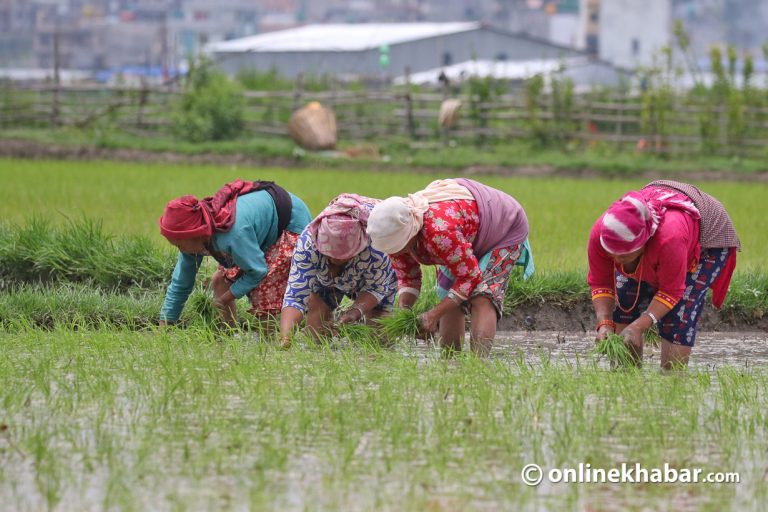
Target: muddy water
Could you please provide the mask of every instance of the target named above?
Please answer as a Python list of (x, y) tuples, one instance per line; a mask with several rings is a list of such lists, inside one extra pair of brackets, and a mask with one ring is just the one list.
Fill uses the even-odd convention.
[[(589, 354), (594, 347), (594, 336), (586, 333), (547, 331), (504, 331), (498, 333), (492, 352), (492, 357), (521, 357), (530, 362), (540, 361), (543, 354), (554, 360), (562, 359), (572, 362)], [(746, 366), (768, 366), (768, 332), (706, 332), (698, 335), (689, 363), (691, 367)], [(659, 363), (661, 346), (646, 344), (644, 351), (644, 361), (650, 366)], [(431, 352), (435, 348), (426, 346), (420, 341), (417, 349), (424, 353)]]

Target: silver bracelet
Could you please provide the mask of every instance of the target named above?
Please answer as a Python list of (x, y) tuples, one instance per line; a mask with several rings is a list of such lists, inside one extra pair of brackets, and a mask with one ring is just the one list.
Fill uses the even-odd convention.
[(647, 310), (643, 312), (646, 314), (650, 317), (652, 321), (654, 326), (657, 325), (659, 320), (658, 319), (653, 313)]
[(355, 309), (359, 311), (361, 316), (359, 320), (363, 323), (367, 322), (366, 321), (365, 313), (363, 309), (358, 305), (357, 304), (353, 304), (350, 309)]

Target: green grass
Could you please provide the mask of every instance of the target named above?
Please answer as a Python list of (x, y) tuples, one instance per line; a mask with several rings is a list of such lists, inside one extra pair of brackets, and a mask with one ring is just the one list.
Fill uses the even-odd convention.
[(225, 154), (233, 154), (237, 153), (252, 156), (256, 158), (283, 157), (291, 157), (296, 145), (289, 139), (276, 137), (252, 138), (230, 141), (200, 142), (191, 142), (169, 136), (139, 136), (117, 130), (109, 126), (87, 130), (81, 130), (66, 128), (55, 130), (25, 129), (8, 129), (0, 130), (0, 137), (11, 139), (28, 140), (46, 144), (55, 144), (71, 146), (92, 146), (104, 149), (132, 149), (156, 152), (171, 152), (186, 155)]
[[(312, 344), (282, 352), (273, 340), (211, 329), (212, 305), (199, 286), (184, 311), (183, 329), (154, 327), (164, 288), (147, 268), (169, 273), (173, 259), (157, 231), (157, 220), (167, 199), (189, 193), (206, 196), (234, 177), (274, 179), (304, 198), (315, 213), (337, 193), (348, 191), (379, 197), (416, 190), (437, 176), (305, 169), (286, 170), (105, 163), (0, 160), (0, 218), (7, 222), (0, 232), (0, 273), (10, 264), (39, 274), (7, 285), (0, 297), (0, 506), (13, 510), (153, 509), (450, 510), (644, 510), (668, 503), (699, 510), (759, 510), (768, 498), (766, 467), (768, 369), (759, 367), (702, 369), (665, 375), (648, 367), (615, 373), (591, 354), (564, 361), (545, 354), (504, 352), (484, 362), (467, 353), (445, 362), (436, 350), (416, 349), (407, 341), (385, 351), (373, 344)], [(586, 300), (585, 247), (590, 225), (609, 203), (642, 181), (559, 180), (483, 178), (484, 182), (514, 194), (528, 210), (538, 273), (531, 281), (513, 280), (506, 307), (553, 301), (565, 307)], [(768, 312), (767, 221), (761, 210), (768, 184), (703, 183), (702, 188), (721, 198), (732, 214), (745, 247), (725, 312), (738, 321)], [(741, 473), (741, 484), (632, 485), (560, 484), (529, 488), (520, 481), (520, 470), (533, 461), (546, 469), (574, 467), (580, 462), (608, 470), (624, 462)], [(420, 308), (435, 297), (425, 292)]]
[[(24, 285), (14, 287), (0, 294), (0, 326), (13, 331), (34, 328), (53, 329), (58, 328), (75, 329), (125, 328), (132, 330), (143, 330), (157, 325), (164, 289), (156, 288), (151, 290), (132, 288), (116, 293), (94, 287), (88, 284), (60, 284), (55, 286), (47, 285)], [(210, 294), (199, 286), (190, 297), (179, 324), (186, 327), (206, 327), (213, 326), (217, 317), (214, 310)], [(244, 314), (248, 308), (244, 300), (238, 306), (244, 328), (249, 328), (248, 320), (251, 316)]]
[[(123, 326), (133, 329), (143, 329), (157, 323), (164, 292), (164, 285), (147, 289), (131, 288), (114, 291), (82, 283), (62, 283), (41, 285), (16, 284), (0, 292), (0, 324), (15, 329), (27, 327), (53, 328), (108, 327)], [(535, 277), (527, 282), (512, 281), (506, 299), (505, 313), (513, 312), (516, 307), (537, 307), (543, 304), (558, 305), (565, 308), (577, 306), (589, 307), (589, 297), (586, 283), (570, 291), (559, 289), (560, 279), (576, 282), (584, 278), (581, 274), (574, 272), (568, 275)], [(737, 277), (721, 312), (721, 320), (748, 331), (768, 313), (768, 275)], [(213, 312), (210, 292), (198, 285), (183, 311), (182, 325), (212, 325), (216, 317)], [(383, 320), (386, 336), (390, 339), (413, 336), (415, 321), (412, 314), (399, 312), (393, 320)], [(355, 326), (343, 329), (340, 335), (355, 338), (377, 338), (369, 326)], [(248, 302), (240, 300), (238, 304), (240, 322), (245, 329), (253, 328), (249, 323), (252, 316), (247, 314)], [(422, 293), (415, 312), (423, 311), (438, 301), (433, 293)], [(433, 282), (432, 278), (424, 280), (427, 291), (432, 291)]]
[[(764, 369), (723, 368), (668, 375), (650, 370), (611, 372), (587, 358), (571, 363), (533, 354), (482, 361), (467, 355), (446, 363), (433, 352), (419, 354), (403, 346), (394, 351), (354, 348), (338, 350), (325, 347), (280, 351), (267, 344), (224, 337), (204, 329), (131, 332), (123, 330), (79, 331), (63, 330), (0, 332), (0, 500), (8, 509), (252, 509), (351, 510), (637, 510), (658, 508), (660, 503), (680, 503), (697, 510), (758, 510), (768, 497), (765, 478), (768, 372)], [(703, 468), (707, 471), (739, 471), (742, 482), (736, 485), (562, 484), (532, 488), (521, 484), (520, 469), (533, 461), (546, 469), (574, 467), (581, 461), (606, 470), (625, 462), (646, 467)]]
[[(212, 193), (223, 183), (237, 177), (274, 179), (303, 198), (315, 214), (336, 194), (347, 191), (378, 197), (414, 191), (441, 175), (415, 175), (357, 171), (293, 169), (289, 170), (129, 164), (124, 163), (25, 161), (0, 159), (0, 177), (5, 185), (0, 190), (0, 218), (20, 225), (0, 224), (0, 288), (60, 278), (68, 281), (93, 283), (106, 289), (123, 288), (139, 285), (155, 290), (169, 280), (173, 260), (171, 248), (158, 233), (157, 220), (167, 200), (190, 192), (199, 196)], [(512, 279), (505, 307), (508, 311), (523, 304), (552, 303), (566, 307), (584, 299), (586, 292), (586, 239), (592, 223), (612, 201), (628, 189), (642, 186), (644, 181), (553, 179), (483, 177), (481, 181), (515, 195), (525, 207), (531, 223), (531, 239), (538, 272), (531, 281)], [(764, 257), (768, 252), (768, 217), (762, 214), (761, 204), (768, 191), (768, 184), (752, 183), (703, 182), (698, 185), (720, 198), (728, 208), (744, 245), (724, 311), (727, 319), (748, 324), (768, 313), (768, 276)]]
[[(404, 166), (455, 169), (477, 166), (525, 167), (535, 165), (567, 170), (588, 170), (600, 172), (607, 177), (629, 176), (645, 172), (677, 173), (698, 172), (704, 170), (732, 173), (736, 176), (768, 171), (764, 159), (714, 156), (688, 156), (674, 158), (635, 153), (632, 147), (617, 148), (599, 144), (582, 148), (577, 147), (567, 150), (538, 147), (527, 141), (510, 141), (478, 147), (470, 140), (457, 140), (445, 147), (437, 143), (421, 149), (414, 149), (409, 140), (398, 138), (374, 141), (386, 157), (386, 161), (351, 161), (344, 159), (332, 159), (299, 150), (288, 137), (251, 136), (237, 140), (197, 143), (192, 143), (167, 135), (139, 136), (105, 125), (86, 130), (68, 128), (56, 129), (32, 129), (16, 128), (0, 130), (0, 138), (28, 140), (41, 143), (74, 146), (92, 146), (105, 149), (130, 149), (157, 152), (170, 152), (186, 155), (214, 155), (241, 154), (257, 159), (280, 157), (294, 159), (300, 164), (348, 167), (373, 165), (400, 169)], [(360, 141), (340, 141), (341, 148), (359, 145)]]
[(68, 222), (63, 226), (53, 227), (51, 223), (39, 217), (33, 218), (23, 227), (0, 223), (0, 289), (20, 284), (61, 281), (70, 282), (83, 282), (106, 289), (114, 289), (134, 287), (156, 287), (167, 281), (174, 264), (173, 253), (169, 248), (160, 248), (146, 237), (138, 235), (116, 237), (104, 232), (100, 221), (86, 218)]
[[(101, 219), (106, 233), (147, 235), (159, 245), (164, 244), (156, 225), (167, 200), (186, 194), (202, 196), (214, 193), (224, 182), (235, 178), (274, 179), (304, 199), (313, 213), (317, 213), (331, 198), (342, 192), (354, 192), (375, 197), (414, 192), (434, 179), (452, 176), (449, 171), (439, 174), (414, 174), (322, 169), (270, 169), (103, 162), (63, 162), (15, 160), (0, 160), (0, 218), (22, 225), (34, 214), (61, 225), (84, 215), (92, 219)], [(515, 196), (526, 207), (531, 227), (531, 240), (538, 270), (543, 273), (579, 271), (586, 269), (586, 243), (591, 225), (610, 204), (629, 189), (641, 187), (645, 180), (597, 180), (482, 177), (484, 183), (501, 189)], [(765, 256), (768, 252), (768, 216), (763, 215), (762, 203), (768, 192), (768, 183), (700, 182), (698, 186), (719, 198), (729, 210), (744, 246), (736, 272), (765, 269)]]

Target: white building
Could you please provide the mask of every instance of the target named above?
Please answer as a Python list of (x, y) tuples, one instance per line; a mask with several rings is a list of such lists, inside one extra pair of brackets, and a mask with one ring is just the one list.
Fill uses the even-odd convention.
[(634, 68), (653, 64), (654, 57), (658, 56), (660, 49), (671, 44), (673, 23), (672, 14), (672, 0), (603, 0), (600, 5), (599, 36), (599, 55), (600, 59), (625, 68)]
[(409, 72), (415, 73), (471, 60), (511, 61), (571, 58), (584, 55), (577, 50), (523, 34), (513, 33), (474, 22), (455, 22), (451, 23), (383, 23), (311, 25), (249, 37), (209, 44), (207, 49), (227, 73), (235, 74), (243, 69), (276, 70), (285, 77), (294, 77), (299, 74), (330, 75), (342, 77), (393, 77)]

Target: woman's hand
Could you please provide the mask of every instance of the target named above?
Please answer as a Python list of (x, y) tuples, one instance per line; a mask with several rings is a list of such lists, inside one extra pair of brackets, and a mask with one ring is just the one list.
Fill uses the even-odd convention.
[(351, 307), (339, 317), (338, 322), (340, 324), (351, 324), (356, 323), (363, 319), (363, 313), (361, 309), (357, 307)]
[(625, 343), (634, 348), (642, 353), (643, 341), (643, 329), (641, 329), (633, 323), (627, 326), (621, 333), (621, 335), (624, 339)]
[(434, 310), (430, 310), (419, 317), (419, 319), (421, 330), (424, 334), (433, 334), (438, 331), (439, 316), (435, 314)]
[(597, 335), (595, 341), (597, 342), (605, 340), (609, 334), (615, 334), (615, 328), (609, 325), (601, 325), (597, 332)]

